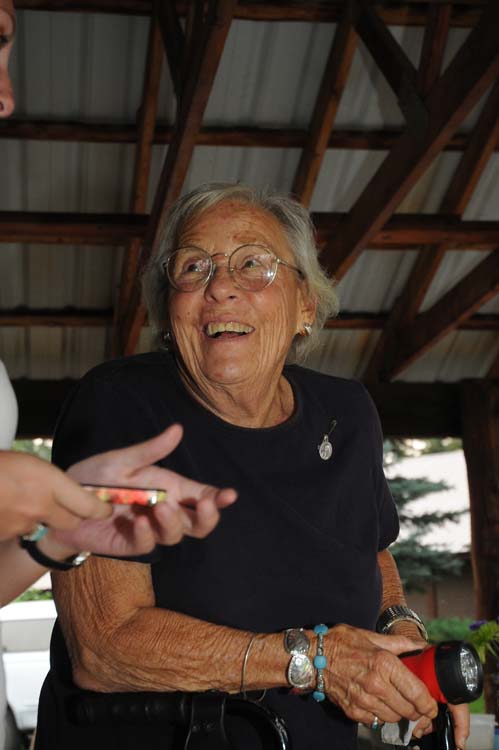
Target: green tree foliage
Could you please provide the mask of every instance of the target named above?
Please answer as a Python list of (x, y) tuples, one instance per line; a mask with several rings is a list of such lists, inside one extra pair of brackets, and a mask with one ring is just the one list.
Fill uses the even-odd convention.
[(13, 444), (13, 450), (28, 453), (50, 462), (51, 458), (52, 441), (48, 439), (38, 438), (33, 439), (23, 439), (15, 440)]
[(469, 618), (449, 617), (451, 618), (436, 618), (425, 623), (428, 634), (429, 641), (434, 644), (442, 641), (455, 640), (467, 640), (470, 634), (470, 630), (469, 626), (472, 624), (473, 620)]
[[(431, 582), (452, 575), (458, 575), (462, 568), (462, 561), (458, 556), (451, 552), (428, 545), (422, 541), (424, 534), (445, 522), (456, 522), (464, 511), (444, 512), (440, 511), (420, 513), (410, 505), (429, 494), (447, 490), (451, 487), (444, 482), (434, 482), (424, 477), (408, 478), (397, 475), (387, 480), (397, 507), (402, 528), (405, 532), (405, 538), (392, 545), (390, 549), (396, 560), (405, 591), (423, 590)], [(393, 468), (400, 459), (431, 452), (438, 452), (430, 448), (437, 448), (439, 452), (456, 449), (455, 441), (449, 441), (443, 446), (444, 441), (433, 439), (429, 441), (418, 441), (418, 447), (414, 446), (414, 441), (392, 440), (385, 441), (385, 467)]]

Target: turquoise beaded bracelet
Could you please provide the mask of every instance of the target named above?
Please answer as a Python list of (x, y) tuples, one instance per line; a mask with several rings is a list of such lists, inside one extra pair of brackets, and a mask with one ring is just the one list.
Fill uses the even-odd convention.
[(324, 636), (328, 631), (328, 627), (322, 623), (314, 627), (314, 631), (317, 636), (317, 653), (313, 662), (317, 672), (317, 685), (316, 689), (313, 693), (314, 700), (318, 702), (325, 700), (324, 670), (327, 664), (327, 659), (324, 653)]

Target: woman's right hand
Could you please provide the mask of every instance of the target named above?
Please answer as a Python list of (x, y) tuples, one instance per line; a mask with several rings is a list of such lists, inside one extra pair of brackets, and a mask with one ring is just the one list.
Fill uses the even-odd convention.
[(414, 650), (414, 642), (406, 636), (383, 635), (341, 624), (331, 629), (324, 638), (324, 651), (327, 658), (327, 666), (324, 674), (327, 697), (336, 704), (353, 720), (370, 726), (376, 717), (382, 722), (397, 722), (402, 718), (418, 721), (423, 717), (434, 719), (437, 714), (437, 705), (424, 684), (403, 663), (397, 655)]

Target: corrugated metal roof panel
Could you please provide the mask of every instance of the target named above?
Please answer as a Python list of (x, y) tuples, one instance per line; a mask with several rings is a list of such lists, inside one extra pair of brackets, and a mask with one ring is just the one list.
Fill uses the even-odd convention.
[(416, 252), (380, 251), (364, 251), (357, 261), (339, 283), (338, 288), (341, 310), (348, 311), (378, 312), (390, 310), (396, 299), (402, 292), (411, 269), (416, 257)]
[(475, 332), (459, 330), (450, 333), (399, 376), (397, 379), (415, 382), (430, 382), (435, 381), (454, 382), (462, 379), (474, 377), (485, 377), (499, 349), (499, 339), (496, 332)]
[(445, 293), (449, 291), (488, 255), (488, 253), (482, 252), (465, 252), (450, 252), (446, 253), (421, 306), (421, 311), (424, 311), (433, 306)]
[[(74, 121), (133, 122), (140, 103), (149, 23), (147, 18), (97, 14), (26, 12), (19, 13), (18, 32), (12, 67), (18, 115), (31, 119), (45, 117)], [(335, 30), (331, 24), (233, 22), (204, 119), (204, 123), (307, 128)], [(0, 158), (4, 178), (0, 183), (0, 210), (112, 212), (128, 211), (134, 159), (134, 146), (6, 141), (0, 138)], [(110, 307), (117, 291), (121, 251), (100, 247), (3, 246), (0, 256), (0, 307), (7, 309), (20, 305), (35, 307)], [(48, 377), (78, 376), (109, 354), (109, 330), (36, 328), (29, 330), (0, 328), (0, 351), (13, 376)], [(209, 180), (241, 181), (290, 191), (300, 150), (197, 147), (184, 190)], [(338, 286), (343, 310), (387, 311), (403, 289), (416, 256), (414, 252), (365, 252)], [(404, 122), (395, 97), (365, 47), (360, 42), (336, 119), (336, 127), (368, 128), (401, 126)], [(310, 207), (316, 211), (348, 211), (387, 154), (380, 152), (338, 150), (327, 151)], [(415, 380), (454, 380), (473, 372), (473, 366), (484, 375), (497, 345), (497, 334), (459, 331), (448, 336), (401, 376)], [(380, 333), (371, 331), (324, 331), (321, 349), (311, 359), (321, 370), (359, 377)], [(399, 207), (398, 211), (431, 212), (438, 210), (460, 155), (446, 152), (438, 157)], [(499, 202), (499, 155), (494, 154), (464, 215), (469, 219), (497, 219)], [(480, 252), (447, 253), (425, 300), (426, 309), (485, 256)], [(424, 32), (421, 28), (396, 27), (390, 30), (417, 66)], [(168, 68), (164, 65), (159, 112), (161, 120), (172, 123), (175, 104)], [(162, 146), (154, 147), (150, 194), (155, 188), (167, 149)], [(447, 61), (469, 33), (467, 29), (451, 29), (445, 57)], [(483, 105), (484, 98), (462, 125), (469, 130)], [(499, 312), (498, 299), (483, 306), (481, 312)], [(142, 332), (140, 350), (148, 349), (149, 331)]]
[(360, 378), (374, 347), (379, 334), (371, 331), (326, 330), (321, 332), (321, 339), (319, 347), (309, 355), (305, 364), (306, 366), (324, 373), (345, 377)]

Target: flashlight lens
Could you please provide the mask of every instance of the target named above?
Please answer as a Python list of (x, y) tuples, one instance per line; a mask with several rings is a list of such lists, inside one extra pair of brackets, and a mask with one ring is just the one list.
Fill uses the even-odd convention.
[(461, 647), (459, 656), (460, 660), (461, 671), (466, 685), (466, 689), (472, 693), (476, 691), (478, 687), (479, 679), (478, 664), (471, 651), (467, 647)]
[(470, 702), (477, 699), (481, 693), (483, 685), (483, 672), (477, 652), (472, 645), (459, 641), (440, 642), (435, 648), (435, 671), (440, 688), (448, 703), (455, 704)]

